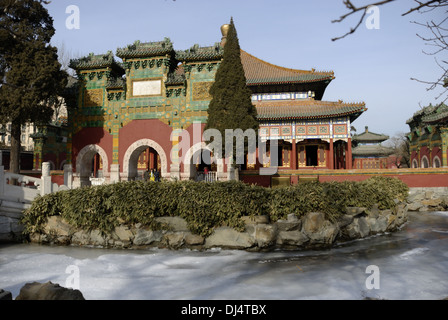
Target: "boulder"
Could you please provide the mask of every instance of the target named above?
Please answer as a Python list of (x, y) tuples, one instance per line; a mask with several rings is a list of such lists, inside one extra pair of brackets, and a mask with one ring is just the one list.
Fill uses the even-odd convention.
[(276, 240), (277, 245), (296, 246), (302, 246), (308, 242), (309, 238), (304, 234), (300, 231), (296, 230), (297, 231), (282, 231), (278, 232), (278, 234)]
[(338, 220), (338, 225), (340, 229), (341, 229), (352, 223), (354, 218), (352, 215), (342, 215)]
[(382, 233), (384, 233), (387, 229), (389, 223), (388, 222), (388, 218), (384, 216), (380, 216), (376, 218), (367, 217), (366, 220), (369, 226), (370, 230), (373, 234)]
[(72, 226), (67, 222), (60, 216), (50, 216), (52, 217), (48, 217), (47, 221), (44, 227), (44, 232), (48, 234), (52, 234), (56, 236), (69, 236), (72, 232)]
[(204, 244), (205, 238), (199, 235), (193, 234), (190, 232), (189, 232), (185, 234), (185, 244), (191, 246), (200, 245)]
[(154, 231), (146, 229), (138, 229), (134, 238), (133, 243), (135, 245), (139, 245), (137, 246), (144, 245), (149, 245), (155, 242), (160, 242), (162, 239), (163, 234), (162, 231)]
[(277, 229), (276, 225), (266, 224), (259, 224), (254, 227), (254, 229), (253, 236), (257, 245), (259, 248), (263, 248), (268, 247), (274, 245), (276, 241)]
[(18, 219), (16, 219), (9, 217), (1, 216), (0, 214), (0, 242), (8, 242), (17, 240), (17, 238), (19, 238), (22, 233), (23, 229), (23, 225), (21, 225)]
[(408, 205), (408, 210), (411, 211), (418, 211), (420, 208), (424, 207), (422, 203), (418, 201), (413, 201), (415, 202), (410, 202)]
[(129, 227), (122, 225), (116, 227), (113, 233), (113, 238), (117, 240), (119, 240), (123, 242), (130, 242), (134, 238), (134, 234), (133, 233), (129, 228)]
[(16, 298), (16, 300), (85, 300), (81, 292), (78, 290), (71, 289), (62, 287), (58, 284), (53, 284), (52, 282), (48, 282), (43, 284), (36, 282), (32, 283), (28, 283), (22, 287), (19, 294)]
[(107, 245), (108, 242), (105, 235), (99, 230), (92, 230), (89, 235), (88, 243), (89, 245), (98, 246), (103, 246)]
[(173, 249), (179, 249), (185, 242), (185, 236), (183, 232), (168, 232), (170, 233), (166, 233), (163, 237), (164, 242), (167, 246), (168, 248)]
[(422, 205), (430, 207), (435, 207), (439, 206), (442, 202), (442, 199), (429, 199), (427, 200), (422, 200), (421, 203)]
[(407, 198), (407, 202), (410, 204), (411, 203), (418, 202), (424, 199), (425, 199), (425, 193), (423, 192), (413, 192), (412, 194), (411, 192)]
[(186, 220), (180, 217), (159, 217), (155, 218), (156, 222), (167, 225), (170, 229), (172, 231), (189, 231), (189, 229)]
[(375, 219), (379, 217), (380, 213), (380, 211), (377, 204), (374, 204), (371, 209), (366, 210), (366, 213), (369, 218), (375, 218)]
[(370, 226), (365, 217), (355, 217), (352, 223), (345, 227), (342, 231), (344, 238), (353, 239), (363, 238), (369, 235), (370, 233)]
[(255, 244), (255, 239), (245, 232), (238, 232), (232, 228), (226, 227), (221, 227), (216, 229), (215, 229), (214, 233), (206, 239), (205, 243), (205, 247), (208, 248), (219, 247), (235, 249), (245, 249), (253, 247)]
[(301, 228), (302, 221), (301, 220), (297, 218), (297, 216), (293, 214), (289, 214), (287, 217), (287, 220), (277, 220), (276, 224), (278, 231), (287, 231), (300, 230)]
[(321, 245), (330, 245), (334, 242), (336, 238), (339, 233), (340, 229), (337, 223), (332, 223), (325, 219), (325, 214), (320, 212), (310, 212), (304, 216), (302, 224), (302, 230), (303, 234), (309, 238), (311, 245)]
[(3, 300), (12, 300), (12, 293), (8, 291), (6, 291), (2, 289), (0, 289), (0, 301)]
[(75, 232), (72, 236), (71, 240), (72, 244), (77, 245), (83, 246), (84, 245), (88, 245), (89, 243), (90, 233), (87, 231), (82, 230)]

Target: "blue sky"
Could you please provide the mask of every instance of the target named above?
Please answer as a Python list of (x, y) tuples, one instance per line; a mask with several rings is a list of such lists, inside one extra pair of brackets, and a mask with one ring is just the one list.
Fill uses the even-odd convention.
[[(202, 46), (209, 46), (221, 40), (220, 25), (228, 23), (233, 16), (237, 30), (241, 48), (260, 59), (285, 67), (299, 69), (333, 70), (336, 77), (328, 87), (323, 99), (328, 101), (365, 102), (368, 110), (353, 123), (359, 134), (367, 125), (372, 132), (388, 134), (392, 136), (399, 132), (408, 132), (406, 122), (421, 106), (437, 103), (435, 99), (440, 91), (426, 91), (427, 85), (410, 80), (411, 76), (422, 80), (436, 80), (441, 71), (431, 56), (426, 55), (421, 51), (430, 49), (415, 34), (425, 34), (425, 29), (409, 22), (414, 21), (424, 22), (429, 19), (436, 19), (440, 12), (414, 13), (404, 17), (400, 16), (415, 4), (412, 0), (401, 0), (379, 7), (379, 29), (369, 29), (363, 23), (356, 33), (335, 42), (330, 39), (342, 35), (357, 23), (359, 15), (352, 17), (341, 23), (331, 23), (347, 11), (342, 0), (228, 0), (224, 1), (212, 0), (129, 0), (125, 1), (111, 0), (53, 0), (47, 7), (54, 20), (56, 33), (52, 41), (55, 46), (63, 45), (75, 57), (91, 53), (99, 54), (125, 46), (136, 41), (159, 41), (169, 36), (176, 50), (185, 50), (197, 43)], [(65, 26), (70, 14), (65, 11), (70, 4), (79, 7), (80, 19), (79, 29), (70, 29)]]

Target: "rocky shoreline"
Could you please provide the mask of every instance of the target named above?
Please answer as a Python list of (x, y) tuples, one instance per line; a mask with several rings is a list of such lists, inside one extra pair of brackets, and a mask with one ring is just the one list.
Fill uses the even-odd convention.
[(448, 188), (442, 187), (436, 188), (411, 188), (407, 200), (408, 206), (408, 210), (411, 211), (425, 212), (432, 211), (448, 211)]
[[(178, 217), (165, 217), (157, 218), (157, 222), (167, 226), (166, 230), (151, 230), (139, 224), (131, 225), (120, 225), (110, 234), (104, 235), (98, 230), (77, 230), (71, 226), (60, 217), (55, 216), (49, 218), (42, 234), (32, 234), (29, 240), (35, 243), (64, 245), (93, 246), (108, 248), (135, 248), (156, 247), (174, 249), (188, 248), (201, 250), (217, 247), (260, 251), (278, 248), (285, 249), (295, 249), (325, 247), (330, 247), (336, 241), (342, 241), (362, 238), (375, 234), (394, 231), (403, 225), (407, 218), (407, 211), (448, 211), (448, 188), (412, 188), (406, 201), (402, 203), (397, 201), (396, 209), (390, 210), (379, 210), (375, 207), (370, 209), (364, 208), (347, 208), (346, 213), (336, 222), (327, 221), (323, 213), (311, 212), (299, 219), (293, 215), (289, 215), (287, 219), (274, 222), (269, 221), (269, 216), (243, 217), (245, 224), (245, 230), (240, 232), (228, 227), (223, 226), (216, 229), (212, 235), (206, 238), (194, 234), (189, 231), (186, 221)], [(5, 235), (0, 241), (21, 241), (21, 227), (18, 213), (6, 212), (3, 217), (7, 220), (0, 224), (1, 234)]]
[(50, 217), (45, 225), (42, 233), (38, 233), (30, 235), (30, 241), (34, 243), (62, 245), (91, 246), (107, 248), (115, 248), (136, 249), (152, 247), (175, 249), (181, 249), (185, 248), (203, 250), (219, 247), (225, 249), (238, 249), (254, 251), (270, 250), (279, 248), (288, 250), (331, 247), (337, 241), (342, 241), (358, 239), (381, 233), (394, 231), (401, 227), (407, 220), (408, 204), (396, 200), (396, 207), (391, 210), (380, 210), (375, 206), (369, 209), (365, 208), (353, 207), (346, 208), (346, 212), (338, 221), (332, 222), (326, 219), (324, 213), (318, 212), (310, 212), (299, 219), (291, 213), (287, 219), (271, 222), (267, 215), (251, 217), (243, 217), (245, 228), (242, 232), (237, 231), (232, 228), (224, 226), (216, 228), (209, 237), (204, 237), (191, 233), (184, 219), (177, 217), (164, 217), (156, 218), (157, 222), (165, 226), (164, 230), (152, 230), (140, 224), (130, 225), (119, 225), (111, 234), (103, 234), (98, 230), (87, 231), (75, 229), (59, 216)]

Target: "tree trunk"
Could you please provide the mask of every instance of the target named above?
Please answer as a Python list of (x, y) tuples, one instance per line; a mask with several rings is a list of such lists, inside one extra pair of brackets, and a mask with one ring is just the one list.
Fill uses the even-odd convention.
[(20, 172), (20, 160), (21, 142), (20, 137), (21, 139), (21, 124), (19, 123), (14, 123), (14, 121), (11, 125), (11, 140), (10, 161), (10, 172), (13, 173), (19, 174)]

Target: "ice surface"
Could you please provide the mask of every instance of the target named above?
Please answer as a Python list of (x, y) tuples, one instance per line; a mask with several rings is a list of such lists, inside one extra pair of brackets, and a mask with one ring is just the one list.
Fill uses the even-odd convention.
[[(60, 247), (29, 245), (18, 245), (0, 246), (0, 288), (10, 291), (16, 298), (21, 287), (28, 282), (53, 282), (65, 286), (70, 276), (66, 271), (69, 266), (78, 266), (80, 289), (86, 299), (116, 299), (120, 300), (137, 299), (242, 299), (246, 300), (271, 299), (359, 299), (373, 297), (388, 299), (440, 299), (448, 296), (448, 215), (444, 213), (411, 214), (411, 220), (401, 231), (347, 243), (341, 243), (331, 250), (254, 253), (242, 251), (211, 250), (204, 252), (191, 251), (145, 250), (110, 250), (94, 248)], [(369, 265), (379, 266), (380, 289), (367, 289), (366, 281), (370, 274), (365, 271)]]

